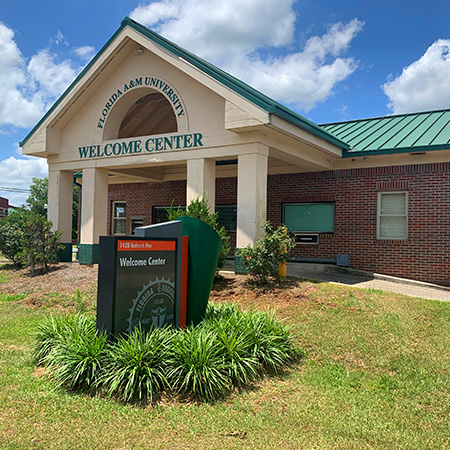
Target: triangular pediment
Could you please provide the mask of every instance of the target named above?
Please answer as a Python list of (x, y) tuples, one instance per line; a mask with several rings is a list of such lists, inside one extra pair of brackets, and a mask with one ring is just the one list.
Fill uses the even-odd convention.
[[(346, 147), (343, 143), (314, 124), (232, 76), (180, 47), (129, 18), (125, 18), (122, 22), (121, 26), (94, 58), (79, 75), (48, 112), (21, 143), (25, 154), (44, 156), (58, 153), (61, 142), (61, 131), (77, 116), (96, 95), (115, 75), (117, 71), (129, 62), (131, 57), (141, 51), (151, 55), (173, 70), (196, 83), (203, 88), (222, 100), (223, 119), (222, 128), (236, 132), (250, 131), (256, 127), (273, 122), (270, 116), (275, 116), (283, 121), (341, 148)], [(147, 75), (156, 76), (151, 65), (148, 70), (138, 70), (130, 74), (129, 79)], [(126, 71), (122, 71), (123, 81), (122, 86), (127, 83)], [(176, 91), (176, 87), (168, 83), (168, 90)], [(104, 107), (108, 107), (109, 96), (105, 96)], [(117, 89), (120, 90), (121, 82), (116, 81)], [(115, 94), (111, 87), (111, 98)]]
[[(150, 78), (151, 88), (163, 92), (178, 100), (171, 102), (174, 108), (180, 108), (182, 97), (171, 93), (176, 91), (176, 87), (155, 71), (153, 61), (144, 71), (141, 66), (135, 70), (124, 70), (124, 65), (130, 65), (132, 57), (139, 56), (141, 51), (159, 61), (161, 65), (165, 65), (166, 73), (169, 68), (187, 79), (195, 80), (198, 85), (223, 99), (223, 105), (227, 104), (227, 113), (224, 106), (222, 115), (228, 120), (233, 109), (231, 122), (222, 124), (224, 129), (251, 124), (255, 125), (269, 122), (269, 113), (253, 104), (210, 75), (200, 70), (177, 53), (187, 52), (133, 21), (125, 19), (121, 27), (55, 103), (48, 112), (21, 143), (24, 153), (42, 156), (58, 153), (60, 144), (61, 132), (82, 110), (85, 115), (84, 110), (105, 84), (111, 84), (110, 95), (104, 96), (104, 106), (108, 107), (117, 94), (125, 94), (124, 90), (134, 87), (133, 80)], [(187, 125), (182, 127), (182, 131), (186, 131)], [(100, 110), (99, 119), (103, 118)], [(133, 74), (127, 77), (127, 73)]]

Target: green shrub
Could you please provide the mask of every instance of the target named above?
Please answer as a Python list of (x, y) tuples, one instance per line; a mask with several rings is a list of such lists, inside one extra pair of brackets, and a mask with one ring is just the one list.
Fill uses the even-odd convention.
[(219, 227), (218, 220), (218, 213), (210, 213), (208, 203), (205, 197), (199, 197), (190, 203), (186, 209), (169, 207), (171, 208), (167, 209), (168, 220), (175, 220), (179, 217), (184, 216), (193, 217), (202, 220), (211, 226), (219, 235), (222, 241), (222, 245), (217, 266), (217, 271), (223, 268), (226, 262), (226, 258), (230, 251), (230, 239), (224, 227)]
[(26, 264), (26, 256), (23, 247), (23, 243), (25, 239), (26, 227), (23, 216), (16, 212), (12, 212), (11, 214), (5, 217), (0, 220), (0, 252), (18, 268), (23, 268)]
[(279, 265), (285, 263), (289, 260), (289, 250), (295, 246), (293, 239), (289, 235), (286, 226), (280, 226), (275, 229), (266, 221), (263, 225), (263, 236), (253, 244), (237, 250), (236, 254), (241, 260), (243, 265), (248, 269), (251, 276), (258, 285), (267, 285), (270, 276), (277, 276)]
[(95, 318), (79, 314), (74, 316), (66, 316), (52, 323), (50, 318), (46, 325), (41, 327), (41, 336), (45, 338), (42, 343), (37, 345), (36, 357), (43, 364), (48, 367), (52, 375), (59, 385), (71, 390), (82, 390), (91, 389), (96, 386), (99, 377), (102, 371), (102, 365), (105, 352), (106, 334), (96, 332)]
[(104, 372), (98, 383), (105, 388), (109, 395), (114, 395), (125, 401), (133, 399), (148, 399), (153, 402), (159, 395), (162, 389), (167, 386), (166, 371), (166, 366), (171, 339), (173, 335), (173, 331), (167, 328), (161, 329), (153, 329), (147, 333), (136, 327), (129, 336), (122, 336), (106, 347), (106, 354)]
[(56, 262), (56, 252), (60, 246), (59, 241), (61, 233), (51, 231), (52, 223), (48, 221), (41, 215), (23, 208), (19, 208), (0, 222), (0, 251), (17, 267), (29, 266), (33, 275), (35, 275), (37, 266), (41, 266), (44, 272), (48, 272), (49, 265)]

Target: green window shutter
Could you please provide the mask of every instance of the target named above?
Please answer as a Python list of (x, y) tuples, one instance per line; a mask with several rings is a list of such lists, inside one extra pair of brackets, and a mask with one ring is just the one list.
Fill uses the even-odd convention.
[(304, 232), (313, 232), (330, 233), (334, 232), (334, 203), (303, 203), (299, 204), (288, 204), (284, 205), (284, 222), (289, 231)]

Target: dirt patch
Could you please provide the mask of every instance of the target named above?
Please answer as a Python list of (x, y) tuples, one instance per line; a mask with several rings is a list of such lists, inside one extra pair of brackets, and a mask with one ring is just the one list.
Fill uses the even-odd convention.
[(28, 348), (20, 346), (14, 345), (9, 345), (5, 344), (2, 342), (0, 342), (0, 349), (5, 348), (3, 349), (13, 350), (26, 351), (27, 349)]
[(95, 293), (96, 289), (98, 271), (97, 266), (86, 266), (75, 263), (53, 265), (49, 273), (35, 276), (31, 276), (28, 269), (14, 270), (7, 266), (7, 270), (11, 272), (12, 278), (5, 283), (0, 284), (0, 292), (4, 294), (16, 295), (19, 294), (27, 294), (21, 302), (35, 306), (40, 306), (43, 302), (47, 302), (51, 293), (57, 293), (58, 295), (67, 296), (75, 295), (78, 288), (82, 292), (91, 292)]
[[(66, 306), (61, 304), (61, 297), (75, 297), (78, 289), (81, 293), (89, 298), (89, 303), (95, 302), (97, 285), (98, 266), (88, 266), (75, 263), (63, 263), (53, 266), (49, 273), (32, 277), (27, 269), (19, 270), (13, 270), (9, 265), (8, 270), (13, 275), (9, 281), (0, 285), (0, 292), (9, 295), (27, 294), (20, 302), (25, 305), (32, 307), (51, 306), (58, 308)], [(236, 275), (232, 273), (225, 273), (216, 277), (212, 288), (210, 300), (217, 302), (230, 302), (235, 303), (244, 308), (255, 307), (261, 309), (285, 309), (292, 305), (301, 303), (306, 304), (311, 303), (310, 294), (318, 289), (313, 283), (307, 282), (292, 278), (282, 281), (276, 281), (268, 287), (255, 287), (250, 284), (250, 278), (245, 275)]]
[(225, 274), (217, 276), (211, 290), (210, 300), (218, 302), (229, 302), (238, 304), (245, 308), (252, 307), (276, 309), (285, 309), (293, 304), (304, 303), (310, 303), (310, 294), (318, 289), (313, 283), (306, 282), (291, 278), (281, 281), (275, 281), (270, 286), (264, 287), (256, 287), (251, 285), (249, 277), (245, 275)]

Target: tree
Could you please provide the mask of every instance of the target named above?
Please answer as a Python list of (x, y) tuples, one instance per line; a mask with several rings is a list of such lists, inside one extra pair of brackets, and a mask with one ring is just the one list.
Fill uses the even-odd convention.
[(217, 266), (217, 271), (223, 268), (226, 261), (226, 257), (230, 251), (230, 239), (224, 227), (219, 227), (218, 220), (218, 213), (210, 213), (207, 199), (204, 197), (199, 197), (196, 199), (192, 200), (186, 209), (179, 208), (175, 209), (171, 206), (167, 211), (168, 220), (175, 220), (179, 217), (184, 216), (193, 217), (202, 220), (211, 226), (219, 235), (222, 241), (222, 245)]
[(48, 216), (47, 215), (48, 191), (48, 178), (32, 178), (32, 182), (33, 182), (30, 186), (30, 193), (25, 203), (26, 209), (44, 217)]
[(32, 275), (36, 275), (36, 266), (41, 266), (45, 274), (49, 271), (49, 265), (57, 262), (56, 252), (61, 246), (59, 242), (61, 233), (51, 231), (52, 223), (42, 216), (33, 212), (28, 212), (25, 222), (27, 227), (27, 233), (25, 233), (23, 241), (23, 249), (27, 264), (30, 268)]
[(14, 211), (0, 222), (0, 250), (18, 269), (29, 265), (32, 275), (35, 275), (40, 265), (44, 272), (48, 272), (50, 264), (57, 262), (56, 253), (60, 246), (59, 241), (61, 233), (51, 231), (52, 223), (39, 214), (22, 207)]
[(73, 186), (72, 210), (72, 240), (77, 242), (78, 238), (78, 226), (79, 208), (80, 188), (81, 187), (75, 184)]
[(23, 251), (23, 242), (25, 237), (26, 229), (25, 218), (22, 212), (24, 208), (19, 208), (0, 220), (0, 252), (18, 268), (22, 268), (26, 265), (25, 258)]
[[(32, 178), (32, 183), (30, 186), (30, 193), (25, 204), (25, 208), (44, 217), (47, 217), (48, 193), (48, 178)], [(80, 186), (73, 184), (72, 211), (72, 239), (77, 240), (78, 217), (79, 211), (79, 198)]]

